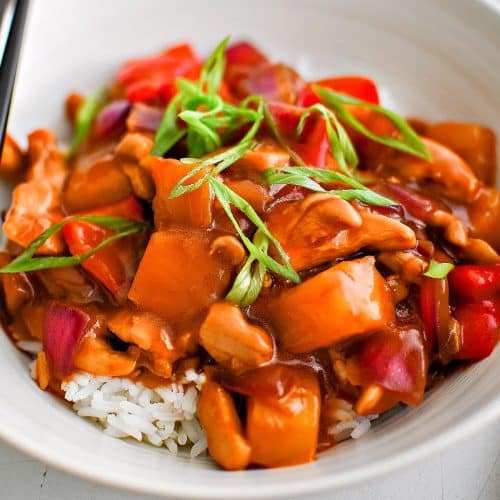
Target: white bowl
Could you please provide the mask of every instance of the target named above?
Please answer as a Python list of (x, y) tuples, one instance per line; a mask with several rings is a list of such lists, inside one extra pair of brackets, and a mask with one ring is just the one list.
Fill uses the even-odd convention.
[[(120, 62), (129, 57), (149, 53), (178, 40), (191, 40), (205, 53), (227, 34), (254, 40), (272, 56), (299, 67), (311, 77), (344, 74), (366, 74), (375, 77), (383, 90), (384, 99), (400, 112), (432, 119), (459, 119), (489, 124), (500, 134), (500, 75), (499, 68), (500, 22), (498, 4), (465, 0), (386, 0), (382, 1), (334, 0), (299, 2), (256, 0), (249, 2), (214, 0), (155, 1), (49, 0), (34, 2), (11, 119), (11, 130), (19, 139), (35, 127), (51, 126), (64, 133), (61, 103), (70, 90), (90, 91), (108, 80)], [(92, 424), (76, 416), (67, 406), (47, 393), (41, 392), (27, 375), (27, 360), (13, 349), (6, 337), (0, 336), (0, 436), (13, 445), (51, 465), (92, 480), (144, 492), (194, 498), (288, 497), (337, 488), (381, 475), (428, 455), (481, 428), (500, 416), (500, 348), (490, 358), (453, 377), (432, 392), (418, 409), (406, 409), (378, 423), (362, 440), (346, 442), (320, 456), (315, 463), (292, 468), (228, 473), (215, 468), (208, 459), (189, 461), (157, 449), (107, 437)]]

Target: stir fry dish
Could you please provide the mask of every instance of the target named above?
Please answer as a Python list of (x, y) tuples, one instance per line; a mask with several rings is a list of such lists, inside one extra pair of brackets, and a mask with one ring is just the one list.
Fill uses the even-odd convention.
[(291, 67), (272, 61), (250, 43), (229, 44), (225, 38), (204, 62), (189, 44), (177, 44), (156, 55), (123, 63), (108, 87), (85, 96), (69, 94), (65, 109), (74, 134), (70, 147), (61, 149), (50, 129), (32, 131), (25, 151), (9, 136), (3, 148), (0, 172), (12, 185), (12, 201), (2, 220), (7, 243), (1, 257), (2, 316), (5, 330), (18, 348), (33, 355), (32, 374), (40, 388), (69, 401), (78, 415), (93, 420), (111, 436), (136, 438), (176, 453), (179, 447), (195, 456), (207, 450), (216, 463), (227, 470), (304, 464), (343, 439), (361, 437), (376, 417), (400, 404), (419, 406), (427, 391), (457, 367), (489, 357), (498, 342), (500, 318), (500, 192), (495, 189), (496, 157), (494, 132), (483, 125), (404, 119), (380, 104), (378, 86), (368, 77), (345, 76), (307, 82)]

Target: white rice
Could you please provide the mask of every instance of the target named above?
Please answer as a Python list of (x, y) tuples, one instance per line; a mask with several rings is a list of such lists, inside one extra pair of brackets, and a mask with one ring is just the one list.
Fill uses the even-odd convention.
[(30, 354), (35, 355), (39, 353), (43, 348), (42, 343), (39, 341), (33, 341), (21, 340), (16, 343), (17, 347), (21, 350)]
[(204, 374), (199, 374), (194, 370), (188, 370), (182, 377), (164, 386), (151, 389), (125, 378), (97, 377), (84, 373), (75, 374), (71, 379), (63, 383), (61, 387), (67, 400), (73, 403), (73, 408), (79, 416), (91, 419), (103, 427), (106, 434), (118, 438), (133, 438), (139, 441), (145, 441), (155, 446), (165, 446), (172, 454), (177, 454), (179, 447), (189, 448), (191, 458), (199, 455), (207, 449), (206, 437), (196, 415), (198, 395), (205, 378)]
[(328, 428), (328, 434), (333, 436), (336, 442), (339, 442), (351, 438), (358, 439), (368, 432), (371, 426), (371, 421), (379, 417), (378, 415), (360, 416), (355, 412), (352, 406), (349, 402), (343, 400), (339, 400), (339, 408), (334, 412), (333, 416), (338, 422)]

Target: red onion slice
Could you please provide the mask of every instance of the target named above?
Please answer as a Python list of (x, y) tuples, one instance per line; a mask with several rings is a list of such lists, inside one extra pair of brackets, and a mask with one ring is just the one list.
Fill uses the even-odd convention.
[(119, 101), (114, 101), (104, 107), (97, 116), (94, 126), (94, 133), (97, 137), (102, 138), (107, 137), (116, 132), (119, 131), (125, 127), (125, 122), (131, 107), (131, 104), (125, 100), (117, 100)]
[(53, 302), (48, 307), (45, 319), (43, 339), (44, 350), (54, 370), (63, 375), (68, 375), (71, 371), (73, 367), (73, 360), (78, 346), (86, 331), (90, 319), (88, 315), (79, 309), (61, 303)]

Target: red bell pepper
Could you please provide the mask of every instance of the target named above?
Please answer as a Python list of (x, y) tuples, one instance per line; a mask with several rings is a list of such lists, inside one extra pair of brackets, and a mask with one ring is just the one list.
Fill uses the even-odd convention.
[(500, 335), (500, 299), (496, 299), (492, 301), (484, 301), (472, 303), (462, 304), (458, 306), (455, 312), (455, 316), (461, 324), (461, 331), (462, 343), (460, 351), (456, 355), (456, 359), (479, 360), (484, 359), (490, 355), (495, 347)]
[(500, 264), (483, 264), (481, 265), (465, 265), (457, 266), (448, 276), (449, 282), (453, 293), (461, 299), (472, 300), (478, 301), (482, 299), (491, 298), (500, 293)]
[(389, 391), (398, 400), (411, 405), (416, 405), (421, 402), (425, 389), (427, 369), (427, 357), (425, 351), (424, 341), (420, 332), (414, 328), (400, 328), (396, 331), (382, 332), (372, 335), (362, 342), (359, 353), (348, 359), (348, 373), (355, 374), (354, 383), (364, 386), (375, 384)]
[(158, 102), (164, 105), (177, 91), (175, 83), (176, 78), (181, 77), (192, 79), (196, 79), (199, 75), (201, 63), (193, 48), (188, 44), (181, 44), (172, 47), (157, 55), (143, 59), (130, 61), (124, 64), (119, 71), (117, 77), (118, 82), (124, 87), (126, 98), (132, 102)]
[(371, 79), (364, 77), (338, 77), (334, 78), (325, 79), (310, 83), (306, 86), (298, 98), (297, 105), (307, 107), (320, 102), (319, 98), (312, 89), (312, 85), (319, 85), (338, 92), (344, 93), (364, 101), (379, 105), (379, 97), (376, 85)]
[[(123, 300), (126, 296), (131, 285), (137, 262), (137, 250), (134, 243), (135, 239), (131, 237), (111, 243), (82, 263), (82, 267), (99, 281), (119, 300)], [(72, 255), (78, 255), (88, 252), (113, 234), (113, 231), (85, 221), (74, 221), (66, 224), (62, 230), (64, 238)], [(134, 198), (129, 198), (116, 204), (105, 207), (85, 214), (90, 215), (111, 215), (136, 220), (143, 220), (142, 208)]]
[(226, 51), (226, 68), (229, 69), (235, 65), (246, 66), (257, 66), (263, 63), (269, 62), (266, 56), (260, 52), (257, 48), (250, 43), (243, 41), (244, 42), (239, 42), (228, 47)]
[(299, 156), (303, 164), (322, 168), (326, 166), (328, 162), (329, 142), (323, 117), (317, 116), (311, 116), (308, 118), (301, 135), (297, 138), (297, 126), (304, 109), (300, 107), (277, 102), (271, 102), (268, 106), (270, 112), (274, 119), (279, 132), (289, 148)]

